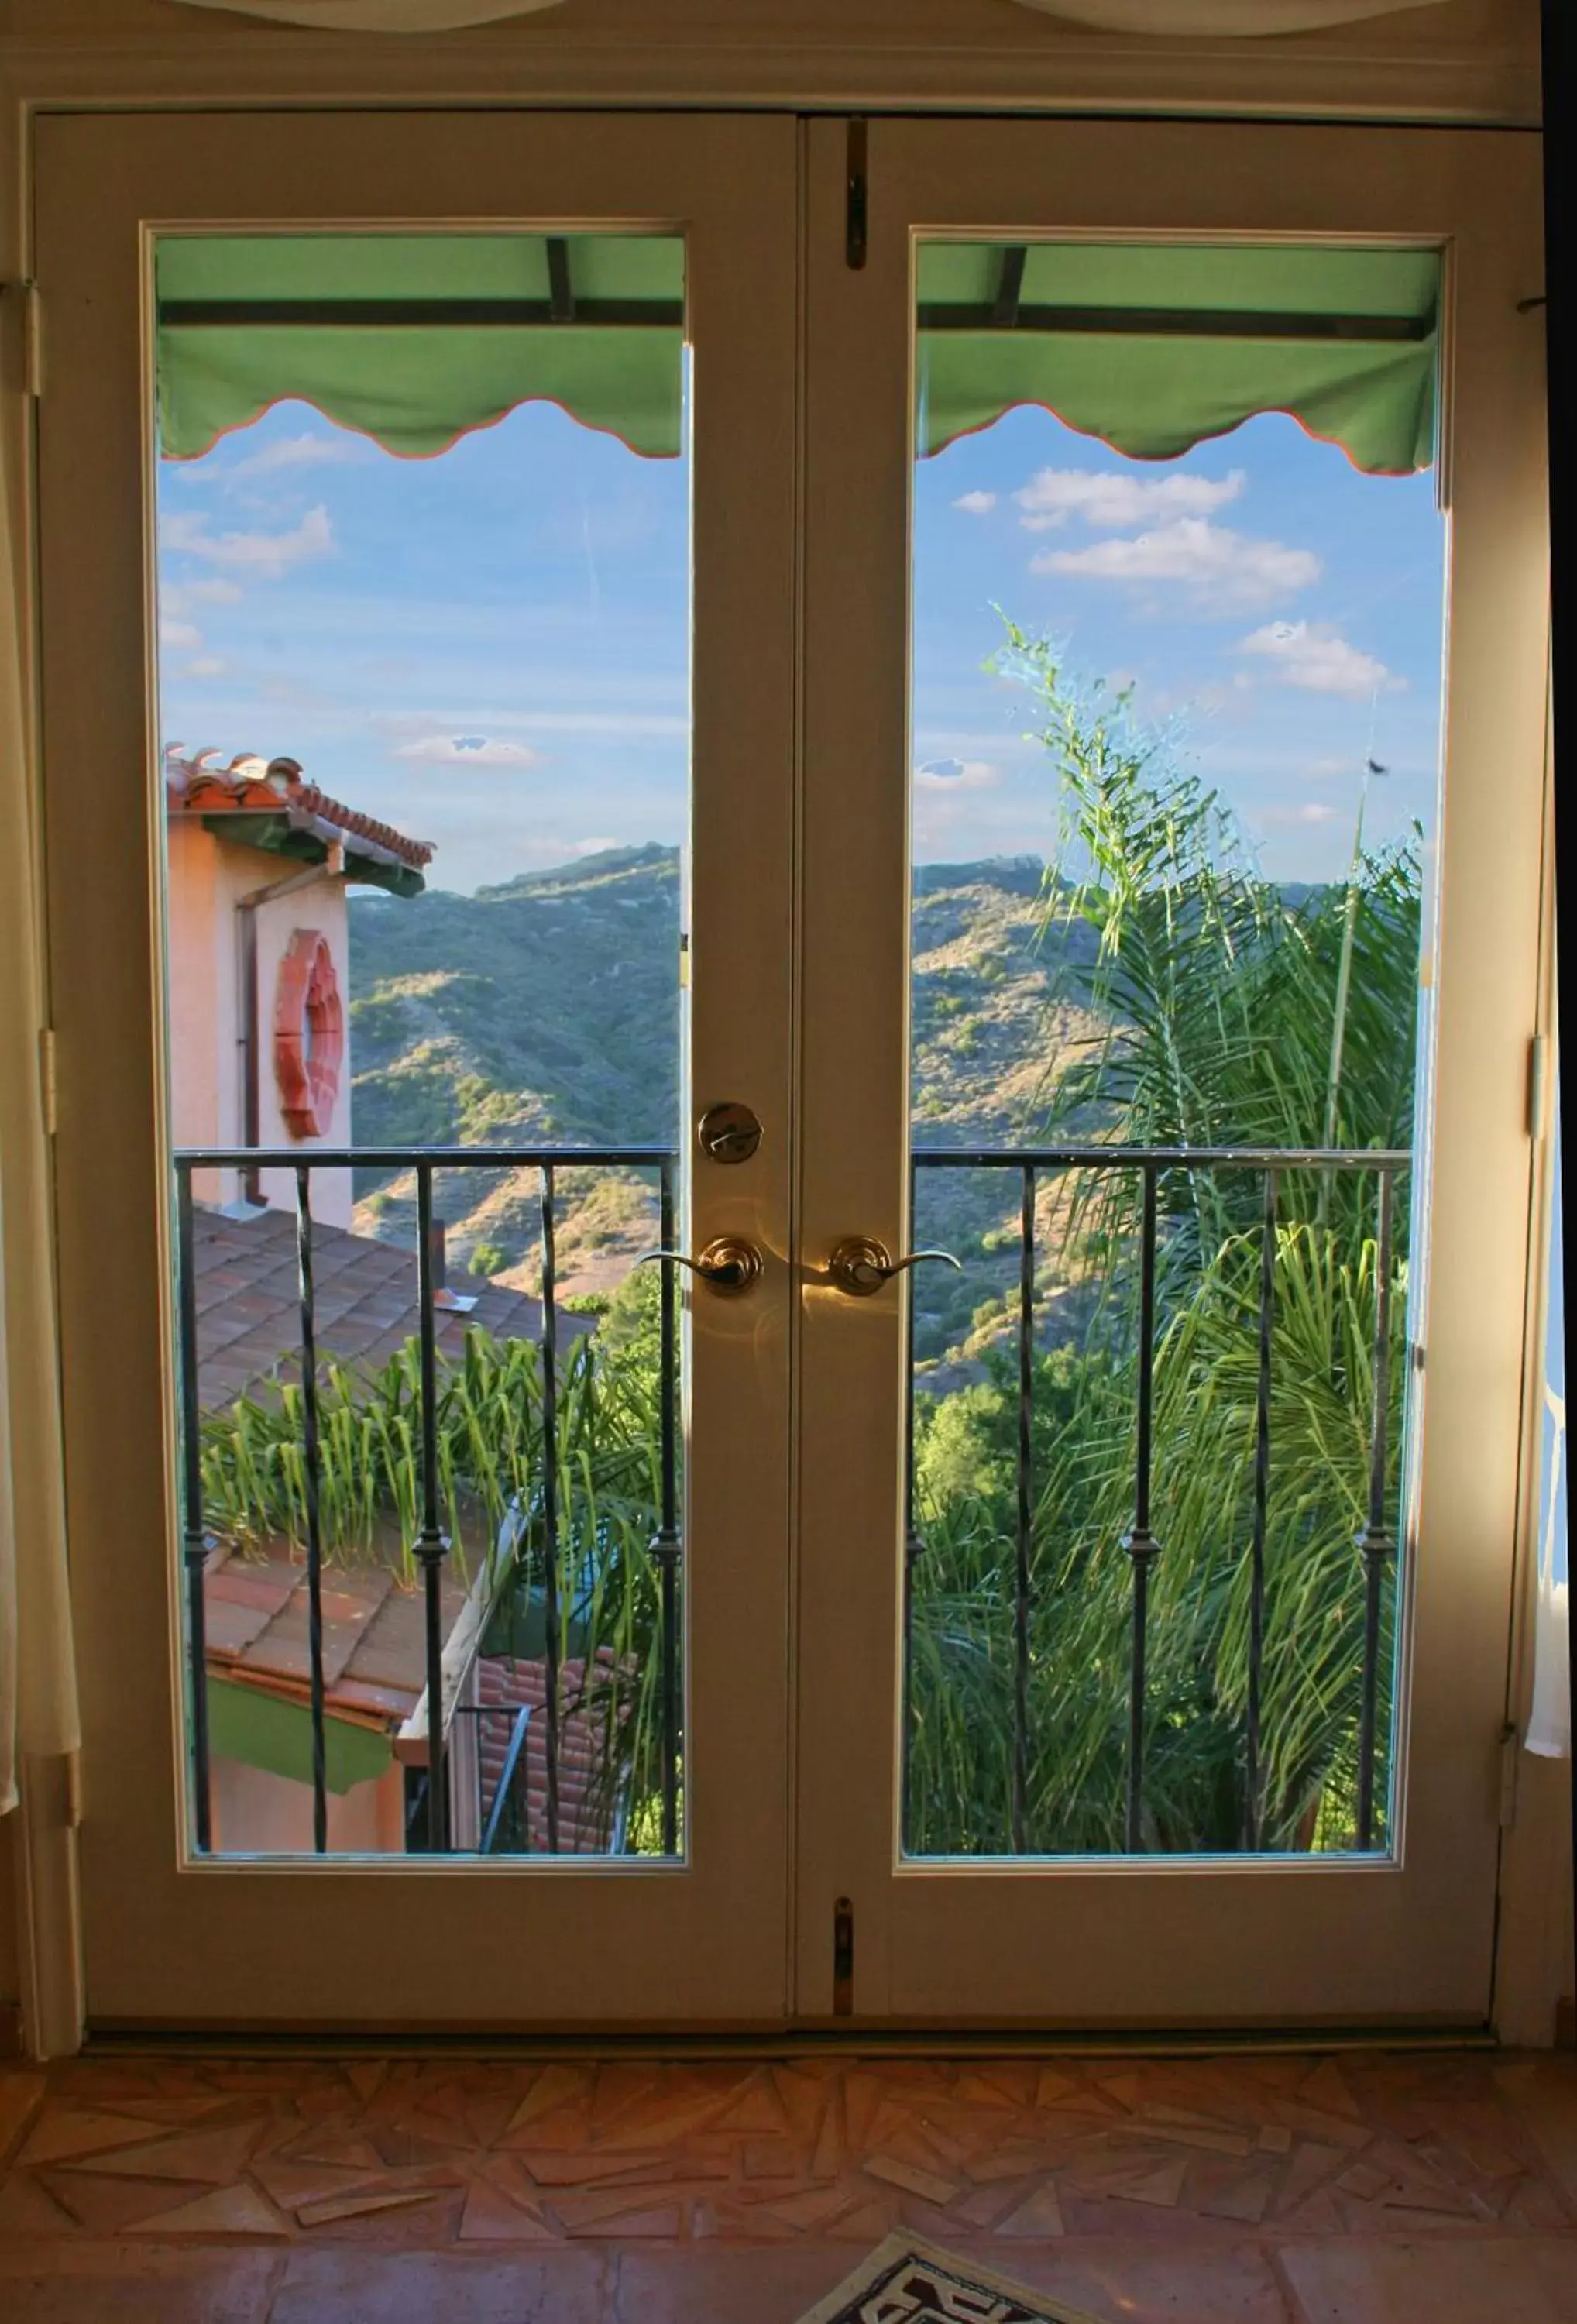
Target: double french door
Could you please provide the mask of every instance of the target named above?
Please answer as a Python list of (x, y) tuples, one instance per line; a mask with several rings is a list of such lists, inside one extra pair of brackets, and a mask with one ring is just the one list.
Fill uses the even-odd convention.
[(51, 342), (38, 438), (43, 722), (66, 1435), (88, 1802), (81, 1860), (90, 2012), (100, 2022), (540, 2026), (1482, 2021), (1489, 2008), (1514, 1553), (1528, 1197), (1523, 1074), (1536, 987), (1545, 591), (1536, 327), (1537, 157), (1518, 136), (1206, 125), (364, 112), (353, 115), (47, 117), (37, 125), (37, 265)]

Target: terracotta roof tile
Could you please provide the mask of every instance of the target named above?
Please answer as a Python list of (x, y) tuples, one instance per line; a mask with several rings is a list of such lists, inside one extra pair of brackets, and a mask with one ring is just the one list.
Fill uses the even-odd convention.
[[(270, 1378), (296, 1378), (300, 1329), (294, 1216), (279, 1209), (240, 1220), (199, 1204), (194, 1210), (199, 1400), (210, 1411)], [(374, 1370), (383, 1365), (420, 1332), (416, 1252), (318, 1222), (314, 1224), (315, 1325), (319, 1358)], [(464, 1352), (466, 1327), (476, 1325), (499, 1339), (540, 1338), (541, 1303), (501, 1284), (478, 1282), (470, 1311), (437, 1310), (437, 1340), (440, 1353), (456, 1360)], [(560, 1310), (558, 1320), (561, 1343), (587, 1328), (587, 1319)]]
[(207, 816), (227, 812), (277, 815), (298, 827), (308, 827), (315, 820), (369, 843), (415, 870), (424, 869), (435, 853), (433, 844), (410, 838), (376, 818), (349, 807), (303, 779), (300, 765), (286, 757), (265, 762), (256, 754), (239, 754), (223, 770), (215, 763), (219, 754), (210, 751), (185, 756), (183, 745), (173, 745), (164, 755), (170, 811)]

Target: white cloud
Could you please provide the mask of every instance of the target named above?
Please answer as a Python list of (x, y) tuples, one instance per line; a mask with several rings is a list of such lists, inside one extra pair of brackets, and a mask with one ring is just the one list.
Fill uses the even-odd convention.
[(1385, 664), (1343, 640), (1332, 625), (1274, 622), (1257, 630), (1240, 642), (1238, 651), (1268, 659), (1278, 682), (1307, 690), (1367, 700), (1380, 687), (1393, 682)]
[(952, 505), (958, 510), (973, 514), (986, 513), (996, 506), (998, 496), (995, 493), (982, 490), (973, 490), (964, 493), (954, 501)]
[(941, 758), (927, 761), (916, 768), (914, 779), (917, 788), (953, 793), (964, 789), (990, 788), (1001, 779), (1000, 769), (990, 762), (979, 761), (962, 761), (956, 758)]
[(186, 675), (190, 678), (201, 679), (217, 678), (224, 674), (227, 666), (222, 659), (212, 656), (204, 656), (197, 659), (186, 665)]
[(296, 564), (328, 554), (334, 546), (332, 529), (327, 508), (321, 503), (308, 511), (298, 525), (287, 531), (275, 533), (233, 531), (216, 536), (208, 530), (206, 518), (199, 515), (177, 514), (165, 520), (161, 546), (257, 578), (280, 579)]
[(1246, 481), (1245, 472), (1236, 469), (1219, 480), (1181, 472), (1154, 480), (1119, 472), (1067, 471), (1047, 468), (1012, 496), (1025, 512), (1019, 521), (1026, 530), (1041, 530), (1062, 527), (1075, 512), (1094, 527), (1119, 529), (1153, 520), (1206, 517), (1240, 495)]
[(1305, 586), (1320, 577), (1321, 561), (1312, 551), (1248, 537), (1196, 517), (1186, 517), (1131, 539), (1100, 541), (1080, 550), (1044, 551), (1031, 561), (1030, 571), (1136, 584), (1179, 583), (1199, 608), (1226, 613), (1249, 610)]
[(609, 835), (596, 835), (568, 843), (565, 851), (567, 858), (576, 858), (604, 852), (619, 846), (622, 843), (615, 837)]
[(641, 738), (685, 738), (690, 733), (690, 722), (686, 715), (647, 712), (536, 712), (522, 714), (505, 708), (468, 712), (441, 706), (413, 715), (401, 714), (398, 718), (374, 718), (373, 724), (392, 735), (430, 722), (434, 725), (453, 724), (458, 731), (466, 731), (464, 721), (474, 720), (472, 730), (484, 726), (495, 731), (583, 736), (617, 740)]
[(394, 755), (400, 759), (461, 768), (501, 767), (530, 768), (543, 763), (542, 754), (522, 743), (475, 733), (445, 734), (433, 733), (400, 746)]
[(268, 444), (223, 471), (220, 481), (271, 474), (293, 467), (341, 464), (356, 459), (358, 446), (346, 439), (305, 434)]
[(1293, 806), (1267, 806), (1258, 810), (1251, 819), (1262, 826), (1305, 826), (1324, 825), (1333, 818), (1335, 811), (1331, 806), (1317, 801)]
[(174, 650), (194, 650), (202, 644), (201, 632), (194, 623), (161, 615), (159, 628), (160, 641), (162, 646)]
[(173, 617), (182, 617), (195, 606), (229, 604), (239, 601), (243, 594), (237, 584), (218, 576), (191, 580), (181, 584), (161, 583), (160, 602), (162, 611)]

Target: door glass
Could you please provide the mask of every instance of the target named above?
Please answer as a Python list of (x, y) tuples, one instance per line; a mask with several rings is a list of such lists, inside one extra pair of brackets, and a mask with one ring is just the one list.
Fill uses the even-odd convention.
[(450, 1851), (673, 1858), (685, 1847), (678, 1307), (672, 1267), (637, 1262), (676, 1241), (689, 738), (688, 410), (683, 242), (676, 237), (503, 234), (160, 237), (155, 246), (159, 717), (163, 755), (169, 1085), (175, 1191), (182, 1598), (191, 1840), (200, 1852)]
[(1438, 261), (1430, 251), (923, 242), (918, 251), (914, 471), (911, 1091), (914, 1245), (955, 1255), (913, 1275), (903, 1842), (925, 1858), (1388, 1851), (1393, 1842), (1396, 1643), (1406, 1575), (1415, 1155), (1424, 1136), (1432, 859), (1436, 826), (1445, 536), (1433, 485)]

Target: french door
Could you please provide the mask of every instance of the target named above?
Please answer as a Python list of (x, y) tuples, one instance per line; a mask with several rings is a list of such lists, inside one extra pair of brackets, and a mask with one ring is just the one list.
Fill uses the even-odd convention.
[[(456, 2023), (772, 2020), (782, 2011), (787, 1868), (786, 1704), (793, 666), (796, 131), (786, 121), (360, 118), (51, 120), (39, 133), (40, 269), (51, 278), (56, 371), (39, 430), (53, 982), (63, 1076), (59, 1186), (76, 1600), (96, 1798), (82, 1868), (92, 2014), (100, 2019)], [(171, 1168), (171, 1148), (439, 1148), (473, 1142), (453, 1110), (412, 1119), (349, 1086), (378, 1054), (359, 1006), (415, 964), (413, 911), (442, 904), (447, 855), (467, 891), (525, 873), (498, 918), (556, 915), (533, 968), (492, 1002), (484, 1044), (529, 1029), (562, 1041), (571, 993), (617, 970), (597, 1019), (623, 1053), (655, 1028), (625, 1074), (631, 1109), (552, 1125), (541, 1090), (489, 1137), (501, 1154), (563, 1156), (493, 1171), (490, 1197), (427, 1165), (378, 1175), (401, 1223), (399, 1275), (374, 1284), (385, 1248), (346, 1171), (309, 1173), (316, 1366), (302, 1361), (304, 1312), (269, 1310), (260, 1238), (279, 1231), (290, 1289), (293, 1172)], [(579, 1185), (620, 1190), (649, 1245), (743, 1237), (763, 1263), (746, 1296), (696, 1298), (684, 1336), (683, 1536), (667, 1600), (650, 1537), (678, 1532), (673, 1460), (600, 1459), (597, 1511), (578, 1497), (585, 1397), (570, 1261)], [(415, 1360), (411, 1402), (358, 1385), (345, 1408), (393, 1426), (423, 1406), (419, 1349), (439, 1297), (432, 1390), (452, 1393), (475, 1345), (487, 1357), (484, 1470), (409, 1523), (362, 1531), (336, 1513), (332, 1368)], [(279, 1419), (281, 1370), (320, 1379), (318, 1532), (254, 1482), (225, 1521), (243, 1411)], [(563, 798), (579, 737), (637, 756), (654, 725), (662, 744), (647, 859), (606, 847), (605, 799)], [(661, 1765), (645, 1849), (615, 1845), (624, 1799), (576, 1803), (595, 1741), (645, 1718)], [(689, 1090), (748, 1104), (764, 1128), (748, 1167), (670, 1161), (682, 1010)], [(303, 748), (305, 652), (329, 702), (411, 712), (375, 755), (421, 778), (408, 813), (346, 740)], [(538, 344), (555, 300), (576, 309), (532, 387), (541, 434), (506, 466), (498, 365)], [(578, 1566), (607, 1537), (640, 1569), (635, 1628), (586, 1637)], [(493, 1661), (510, 1699), (493, 1713), (455, 1660), (486, 1614), (499, 1550), (522, 1585)], [(374, 1499), (422, 1494), (459, 1439), (419, 1420)], [(568, 533), (534, 615), (514, 623), (499, 559)], [(431, 1230), (492, 1201), (482, 1261), (445, 1283)], [(476, 1762), (518, 1742), (501, 1819), (519, 1818), (514, 1852), (480, 1849), (502, 1770), (479, 1792)], [(631, 623), (609, 602), (654, 524), (669, 552)], [(242, 655), (283, 647), (272, 678), (200, 669), (233, 610)], [(241, 336), (277, 373), (237, 377), (215, 292), (254, 300)], [(357, 428), (325, 429), (346, 383), (310, 366), (348, 335)], [(229, 487), (215, 468), (257, 455), (257, 431), (225, 432), (281, 398), (287, 425)], [(384, 494), (371, 550), (322, 480)], [(439, 1664), (448, 1797), (434, 1803), (428, 1672)], [(374, 640), (357, 616), (403, 564), (417, 576)], [(537, 866), (597, 862), (575, 897), (538, 903)], [(538, 1450), (488, 1480), (505, 1411)], [(559, 683), (576, 606), (600, 608), (569, 688)], [(291, 638), (290, 575), (335, 576)], [(364, 1315), (388, 1302), (377, 1345), (345, 1337), (345, 1292)], [(658, 1711), (590, 1683), (599, 1665), (645, 1686)], [(648, 694), (622, 662), (661, 629)], [(500, 967), (491, 921), (473, 941), (475, 973)], [(543, 1504), (545, 1424), (563, 1503)], [(549, 1388), (546, 1321), (557, 1286), (557, 1374)], [(259, 507), (298, 473), (312, 489)]]
[[(1489, 2008), (1516, 1499), (1545, 684), (1542, 419), (1524, 294), (1536, 290), (1536, 157), (1518, 137), (1164, 124), (877, 122), (372, 115), (40, 122), (37, 263), (51, 340), (38, 432), (44, 733), (68, 1464), (90, 1806), (82, 1854), (90, 2009), (97, 2021), (725, 2026), (1481, 2021)], [(1143, 1019), (1110, 899), (1130, 868), (1113, 802), (1167, 819), (1188, 779), (1089, 704), (1174, 634), (1180, 607), (1211, 632), (1222, 701), (1281, 705), (1252, 750), (1364, 698), (1352, 851), (1270, 860), (1271, 839), (1332, 822), (1327, 791), (1267, 793), (1255, 845), (1152, 856), (1132, 905), (1236, 944), (1210, 1024), (1262, 973), (1250, 1039), (1217, 1048), (1204, 1130), (1140, 1106)], [(1195, 389), (1220, 343), (1394, 342), (1393, 370), (1209, 391), (1231, 417), (1289, 409), (1359, 480), (1406, 468), (1422, 567), (1380, 576), (1422, 613), (1405, 669), (1305, 596), (1336, 556), (1215, 518), (1259, 472), (1173, 410), (1167, 333)], [(1391, 712), (1443, 671), (1443, 773), (1410, 728), (1421, 836), (1380, 829)], [(999, 594), (968, 532), (1005, 527), (1001, 630), (983, 744), (974, 630)], [(1298, 961), (1323, 1019), (1311, 1067), (1276, 1000)], [(999, 466), (947, 484), (946, 448), (975, 437)], [(1312, 511), (1324, 472), (1284, 469)]]
[[(928, 1259), (898, 1287), (803, 1290), (797, 1952), (802, 2007), (831, 2006), (830, 1898), (852, 1904), (852, 2007), (881, 2018), (1130, 2023), (1485, 2017), (1491, 1965), (1527, 1226), (1526, 1059), (1535, 995), (1545, 586), (1538, 354), (1517, 301), (1538, 293), (1536, 155), (1522, 141), (1314, 128), (873, 122), (866, 132), (867, 244), (844, 263), (846, 145), (832, 123), (810, 129), (802, 1241), (810, 1268), (854, 1233), (897, 1255), (948, 1240), (986, 1299), (948, 1320), (948, 1273)], [(1376, 603), (1349, 572), (1341, 622), (1320, 620), (1323, 576), (1257, 533), (1251, 498), (1295, 426), (1264, 420), (1173, 470), (1189, 396), (1198, 440), (1227, 415), (1192, 366), (1199, 331), (1310, 332), (1286, 312), (1327, 300), (1441, 329), (1440, 560), (1406, 583), (1441, 637), (1443, 769), (1418, 795), (1413, 928), (1387, 1018), (1418, 1043), (1405, 1108), (1331, 1106), (1331, 1018), (1313, 1093), (1298, 1106), (1248, 1099), (1288, 1024), (1263, 984), (1231, 1039), (1220, 1032), (1259, 958), (1252, 896), (1320, 954), (1280, 834), (1346, 823), (1323, 878), (1340, 918), (1377, 914), (1386, 877), (1348, 836), (1361, 785), (1378, 800), (1405, 677), (1378, 655), (1361, 675), (1286, 660), (1342, 652)], [(964, 1014), (991, 1104), (1021, 1065), (995, 982), (967, 987), (968, 944), (1000, 965), (1016, 912), (1019, 944), (1085, 946), (1067, 992), (1107, 1011), (1065, 1027), (1074, 1110), (1042, 1079), (1009, 1134), (981, 1135), (932, 1063)], [(964, 908), (984, 857), (1022, 731), (1070, 835), (1029, 890)], [(983, 740), (948, 568), (1003, 522), (1019, 550), (973, 584), (976, 626), (1019, 706)], [(1363, 254), (1442, 267), (1427, 317), (1400, 296), (1293, 289), (1297, 268)], [(1388, 491), (1369, 471), (1429, 466), (1432, 447), (1366, 445), (1327, 407), (1314, 495)], [(1294, 744), (1280, 793), (1250, 788), (1229, 719), (1268, 665), (1286, 711), (1250, 748)], [(928, 486), (926, 461), (1014, 405), (1039, 402), (1006, 462)], [(1000, 1369), (973, 1365), (999, 1422), (940, 1435), (961, 1357), (994, 1333)], [(1391, 1149), (1398, 1168), (1301, 1180), (1283, 1152), (1300, 1145)], [(1322, 1694), (1333, 1713), (1323, 1778), (1280, 1759), (1286, 1731)], [(1297, 1450), (1296, 1428), (1342, 1377), (1350, 1455)], [(1210, 1570), (1222, 1598), (1168, 1676), (1167, 1632)], [(1194, 843), (1217, 784), (1259, 850)], [(1388, 1354), (1369, 1364), (1338, 1352), (1342, 1297)], [(1167, 705), (1151, 669), (1188, 616), (1188, 666)], [(1324, 760), (1317, 708), (1348, 701), (1347, 758)], [(1065, 352), (1059, 371), (1019, 348), (1014, 308)], [(1341, 1518), (1314, 1517), (1341, 1457), (1353, 1461)], [(1123, 671), (1159, 709), (1125, 728)], [(1151, 1151), (1116, 1189), (1106, 1144)], [(958, 835), (942, 851), (922, 816), (941, 798)], [(1217, 773), (1189, 782), (1188, 748), (1215, 742)], [(1060, 633), (1028, 635), (1054, 583)], [(1186, 964), (1215, 943), (1204, 1002)], [(1301, 1595), (1324, 1556), (1330, 1594)], [(1194, 732), (1167, 736), (1181, 696)], [(1176, 1146), (1226, 1149), (1179, 1166)]]

